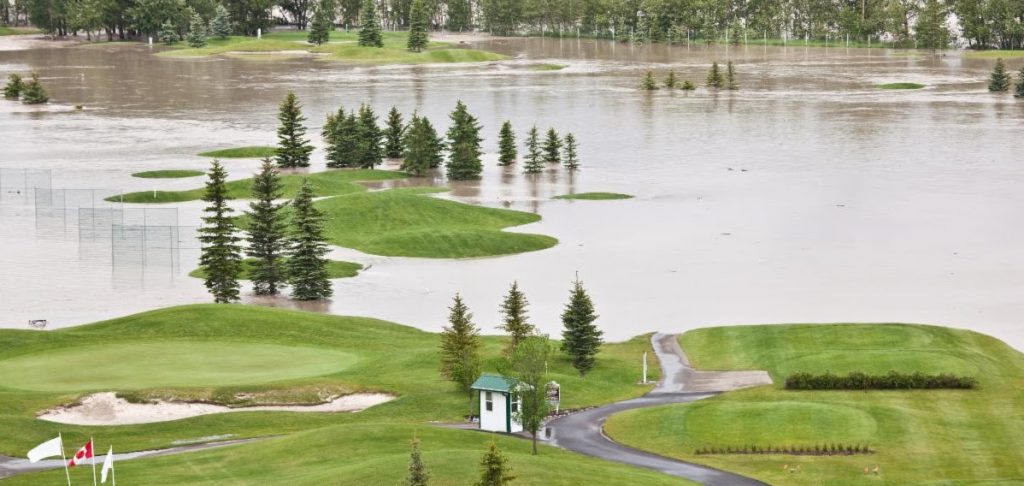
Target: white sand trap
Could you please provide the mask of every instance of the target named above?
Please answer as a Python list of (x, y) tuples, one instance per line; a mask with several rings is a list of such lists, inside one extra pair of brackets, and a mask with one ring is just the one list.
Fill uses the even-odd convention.
[(258, 411), (323, 412), (356, 412), (392, 400), (395, 396), (379, 393), (361, 393), (342, 396), (325, 403), (317, 405), (267, 406), (258, 406), (235, 408), (211, 404), (158, 401), (154, 403), (136, 404), (117, 397), (113, 391), (89, 395), (82, 400), (80, 404), (48, 410), (38, 417), (41, 420), (66, 424), (93, 426), (138, 424), (170, 421), (204, 415), (222, 413)]

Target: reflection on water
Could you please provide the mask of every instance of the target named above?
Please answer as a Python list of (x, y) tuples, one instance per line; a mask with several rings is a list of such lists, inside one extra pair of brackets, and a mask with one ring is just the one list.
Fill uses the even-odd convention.
[[(608, 337), (619, 339), (650, 330), (678, 331), (705, 325), (776, 322), (912, 321), (967, 327), (990, 333), (1024, 349), (1024, 332), (1018, 324), (1024, 257), (1020, 160), (1024, 103), (984, 92), (991, 61), (881, 50), (629, 45), (572, 39), (502, 39), (483, 44), (517, 58), (507, 63), (450, 66), (348, 66), (300, 58), (271, 63), (237, 59), (175, 60), (152, 57), (144, 46), (109, 46), (0, 52), (0, 75), (37, 68), (58, 104), (41, 111), (14, 103), (0, 103), (1, 166), (52, 170), (52, 189), (144, 190), (193, 188), (200, 180), (135, 180), (132, 172), (163, 168), (204, 169), (209, 161), (193, 154), (213, 148), (273, 143), (278, 101), (291, 89), (302, 99), (314, 140), (327, 113), (369, 102), (380, 114), (392, 107), (429, 116), (441, 132), (457, 99), (462, 99), (485, 126), (486, 169), (482, 181), (453, 184), (444, 197), (541, 213), (543, 221), (513, 230), (555, 235), (562, 243), (550, 250), (506, 257), (452, 261), (379, 257), (339, 248), (332, 256), (368, 265), (360, 277), (336, 281), (336, 299), (311, 310), (380, 317), (435, 330), (443, 324), (451, 295), (460, 291), (488, 332), (498, 322), (497, 305), (511, 280), (518, 280), (530, 298), (533, 321), (546, 332), (559, 333), (558, 317), (577, 270), (592, 293)], [(168, 305), (209, 301), (200, 281), (185, 276), (195, 266), (197, 251), (182, 244), (174, 251), (151, 241), (185, 241), (169, 228), (197, 226), (202, 202), (175, 203), (177, 221), (165, 231), (122, 227), (131, 264), (115, 265), (114, 242), (81, 237), (117, 215), (70, 213), (54, 218), (37, 214), (32, 200), (3, 195), (0, 208), (0, 323), (15, 328), (36, 317), (60, 327)], [(497, 165), (497, 130), (508, 119), (522, 139), (530, 126), (575, 133), (584, 169), (573, 176), (558, 168), (534, 177)], [(737, 62), (740, 92), (642, 92), (635, 88), (647, 69), (701, 83), (711, 60)], [(596, 190), (630, 193), (637, 199), (605, 202), (550, 200), (555, 195)], [(257, 160), (226, 160), (225, 165), (235, 178), (256, 171)], [(898, 80), (929, 85), (916, 91), (880, 91), (875, 85)], [(532, 71), (538, 61), (566, 64), (561, 71)], [(434, 184), (439, 176), (394, 184)], [(313, 169), (323, 168), (323, 153), (316, 152)]]

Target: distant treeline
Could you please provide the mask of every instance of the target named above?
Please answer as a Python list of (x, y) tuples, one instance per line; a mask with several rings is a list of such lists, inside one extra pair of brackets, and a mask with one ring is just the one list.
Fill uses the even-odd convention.
[[(638, 42), (669, 42), (690, 39), (713, 41), (772, 38), (819, 39), (883, 40), (907, 46), (941, 48), (955, 40), (946, 25), (952, 18), (959, 24), (960, 40), (974, 47), (1019, 48), (1024, 40), (1024, 0), (493, 0), (426, 0), (432, 27), (458, 31), (480, 29), (499, 35), (542, 34), (581, 35), (618, 38)], [(215, 0), (0, 0), (0, 23), (17, 23), (26, 18), (38, 27), (62, 35), (83, 31), (102, 31), (113, 37), (154, 34), (164, 22), (173, 22), (185, 30), (192, 10), (209, 22), (219, 1)], [(379, 19), (386, 28), (400, 30), (409, 28), (411, 0), (222, 0), (229, 11), (237, 34), (250, 34), (278, 23), (288, 23), (305, 29), (315, 9), (322, 5), (333, 11), (337, 26), (358, 26), (362, 1), (376, 2)]]
[(926, 374), (918, 372), (907, 374), (891, 371), (887, 374), (881, 375), (871, 375), (859, 372), (854, 372), (847, 375), (799, 373), (795, 373), (786, 379), (784, 387), (788, 390), (898, 390), (921, 389), (973, 389), (977, 387), (977, 380), (971, 377), (948, 374)]

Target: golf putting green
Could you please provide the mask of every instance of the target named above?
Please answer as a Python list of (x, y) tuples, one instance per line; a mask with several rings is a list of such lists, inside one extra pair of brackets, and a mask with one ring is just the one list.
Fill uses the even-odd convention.
[(203, 342), (185, 341), (147, 341), (68, 347), (20, 356), (0, 362), (0, 387), (39, 391), (97, 391), (138, 389), (160, 387), (179, 387), (253, 384), (336, 373), (354, 364), (357, 359), (354, 355), (339, 351), (306, 347), (212, 341)]

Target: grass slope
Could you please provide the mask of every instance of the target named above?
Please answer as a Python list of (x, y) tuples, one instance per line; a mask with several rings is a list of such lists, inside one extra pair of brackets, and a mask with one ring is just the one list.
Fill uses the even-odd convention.
[[(686, 333), (681, 341), (698, 369), (767, 369), (778, 385), (730, 393), (689, 405), (669, 406), (622, 413), (608, 420), (606, 431), (617, 440), (661, 454), (745, 473), (774, 484), (860, 484), (869, 479), (891, 484), (1003, 484), (1024, 482), (1024, 466), (1020, 454), (1024, 447), (1024, 356), (996, 339), (972, 332), (929, 326), (893, 325), (811, 325), (747, 326), (701, 329)], [(788, 392), (782, 389), (781, 380), (795, 371), (847, 373), (853, 371), (883, 373), (890, 370), (958, 373), (976, 376), (982, 385), (977, 391), (862, 391)], [(694, 449), (702, 446), (783, 445), (813, 445), (835, 442), (868, 444), (878, 452), (869, 456), (836, 457), (772, 456), (693, 456)], [(864, 467), (881, 466), (881, 476), (864, 477)], [(802, 473), (785, 473), (782, 465), (802, 465)]]
[(926, 87), (924, 84), (904, 82), (894, 83), (882, 84), (877, 87), (883, 89), (896, 90), (919, 89)]
[[(364, 267), (361, 264), (352, 262), (333, 260), (329, 260), (327, 266), (328, 278), (333, 279), (348, 278), (357, 276), (359, 271)], [(247, 258), (242, 261), (242, 267), (241, 272), (238, 278), (241, 280), (249, 280), (252, 271), (257, 260), (252, 258)], [(202, 279), (206, 277), (205, 271), (201, 268), (198, 268), (189, 273), (189, 276)]]
[(268, 146), (246, 146), (244, 147), (239, 147), (215, 150), (199, 153), (198, 156), (217, 158), (259, 158), (272, 157), (276, 155), (276, 147)]
[(613, 200), (630, 199), (634, 197), (634, 196), (626, 194), (609, 192), (585, 192), (587, 193), (568, 194), (556, 196), (553, 199), (574, 200)]
[(550, 236), (506, 232), (501, 229), (539, 221), (541, 217), (535, 214), (504, 209), (489, 208), (429, 197), (416, 190), (393, 189), (393, 190), (350, 194), (317, 202), (317, 206), (327, 215), (326, 234), (331, 243), (378, 255), (439, 258), (483, 257), (540, 250), (554, 246), (558, 241)]
[(146, 171), (134, 173), (132, 175), (133, 177), (142, 178), (152, 178), (156, 179), (165, 178), (185, 178), (203, 176), (205, 172), (193, 170), (155, 170), (153, 171)]
[[(311, 181), (316, 196), (331, 196), (366, 191), (365, 187), (355, 182), (360, 181), (374, 181), (398, 179), (407, 177), (405, 173), (393, 171), (354, 169), (356, 170), (341, 169), (307, 174), (283, 174), (281, 178), (285, 198), (295, 197), (304, 177)], [(180, 191), (143, 191), (108, 197), (107, 201), (121, 201), (129, 203), (166, 203), (196, 200), (203, 198), (204, 188)], [(252, 178), (228, 181), (228, 197), (232, 199), (250, 199)]]

